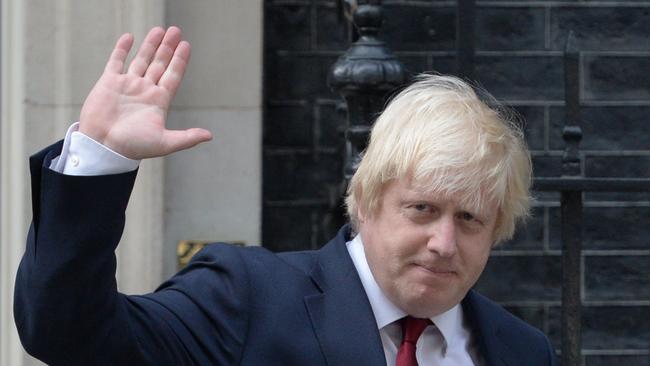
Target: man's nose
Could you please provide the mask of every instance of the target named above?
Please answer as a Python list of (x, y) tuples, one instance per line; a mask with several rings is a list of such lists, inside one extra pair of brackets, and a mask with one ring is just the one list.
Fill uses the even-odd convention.
[(440, 219), (433, 223), (429, 235), (429, 239), (427, 245), (428, 250), (435, 252), (442, 257), (450, 257), (454, 255), (457, 249), (456, 234), (456, 223), (453, 216), (442, 216)]

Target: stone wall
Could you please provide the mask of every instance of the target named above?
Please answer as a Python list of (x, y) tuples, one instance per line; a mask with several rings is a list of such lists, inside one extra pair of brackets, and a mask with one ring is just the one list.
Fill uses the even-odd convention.
[[(574, 30), (579, 48), (583, 51), (582, 69), (583, 174), (595, 177), (650, 177), (650, 77), (646, 75), (650, 65), (650, 2), (550, 1), (477, 1), (476, 78), (481, 85), (523, 116), (536, 176), (558, 176), (561, 169), (564, 84), (562, 51), (569, 29)], [(263, 244), (274, 250), (316, 248), (324, 243), (320, 222), (326, 217), (326, 185), (340, 180), (340, 129), (344, 117), (336, 111), (340, 99), (325, 86), (329, 66), (346, 50), (350, 36), (336, 12), (336, 0), (265, 1), (265, 45), (263, 179)], [(582, 287), (584, 304), (583, 339), (585, 365), (646, 365), (650, 356), (650, 258), (650, 193), (586, 193)], [(535, 193), (538, 200), (527, 228), (520, 228), (515, 239), (496, 249), (477, 288), (550, 335), (556, 347), (560, 347), (561, 244), (560, 240), (559, 193)], [(427, 71), (455, 74), (455, 1), (383, 1), (385, 18), (381, 36), (412, 73)]]

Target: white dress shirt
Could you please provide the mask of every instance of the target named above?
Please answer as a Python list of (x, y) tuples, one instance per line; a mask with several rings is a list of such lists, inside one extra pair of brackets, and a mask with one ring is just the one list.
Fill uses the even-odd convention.
[[(471, 333), (464, 321), (462, 307), (458, 304), (446, 312), (431, 318), (434, 325), (427, 327), (417, 342), (416, 357), (420, 365), (454, 366), (483, 365), (477, 350), (472, 343)], [(78, 121), (68, 129), (60, 156), (52, 160), (50, 169), (68, 175), (102, 175), (123, 173), (134, 170), (138, 167), (140, 161), (125, 157), (78, 131)], [(408, 315), (392, 303), (384, 294), (373, 277), (368, 265), (363, 247), (361, 236), (357, 235), (353, 240), (347, 243), (347, 248), (358, 273), (372, 308), (376, 320), (388, 366), (394, 366), (398, 349), (401, 342), (402, 332), (398, 321)]]
[(84, 134), (78, 131), (79, 123), (77, 122), (70, 126), (66, 134), (62, 150), (61, 155), (52, 160), (50, 169), (68, 175), (86, 176), (115, 174), (122, 173), (134, 170), (138, 167), (140, 161), (127, 158), (105, 146)]
[[(416, 358), (419, 365), (452, 366), (482, 365), (477, 348), (472, 342), (471, 332), (464, 320), (462, 307), (458, 304), (449, 310), (430, 319), (435, 326), (428, 326), (417, 341), (416, 348)], [(378, 285), (371, 272), (366, 259), (361, 236), (357, 235), (353, 240), (347, 243), (347, 248), (358, 273), (372, 308), (378, 327), (383, 347), (387, 366), (395, 366), (396, 357), (402, 338), (402, 332), (399, 320), (408, 315), (389, 300)]]

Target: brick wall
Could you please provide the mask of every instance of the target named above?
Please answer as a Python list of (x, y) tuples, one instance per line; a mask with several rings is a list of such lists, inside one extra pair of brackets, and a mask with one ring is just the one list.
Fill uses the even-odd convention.
[[(650, 1), (477, 1), (476, 75), (479, 82), (499, 99), (517, 110), (525, 118), (527, 138), (533, 155), (536, 176), (559, 176), (563, 144), (561, 133), (563, 122), (563, 68), (562, 51), (567, 33), (572, 28), (583, 53), (582, 67), (583, 172), (586, 176), (627, 177), (650, 177)], [(340, 180), (339, 128), (343, 118), (336, 108), (339, 98), (327, 88), (325, 81), (330, 66), (347, 47), (349, 36), (337, 19), (335, 0), (285, 1), (265, 1), (265, 79), (263, 240), (266, 246), (275, 250), (314, 248), (324, 244), (320, 223), (326, 216), (326, 185)], [(582, 287), (584, 303), (583, 343), (586, 365), (649, 365), (650, 355), (650, 193), (586, 193)], [(519, 230), (515, 239), (495, 251), (477, 288), (546, 332), (560, 348), (560, 267), (559, 194), (537, 193), (538, 202), (528, 226)], [(411, 73), (433, 70), (443, 73), (455, 73), (455, 2), (449, 1), (383, 1), (385, 19), (381, 35)]]

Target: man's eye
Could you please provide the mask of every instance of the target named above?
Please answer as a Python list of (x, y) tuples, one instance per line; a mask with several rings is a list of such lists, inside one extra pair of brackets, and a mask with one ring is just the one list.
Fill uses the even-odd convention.
[(460, 218), (465, 221), (473, 221), (477, 219), (470, 213), (467, 212), (463, 212), (460, 214)]
[(407, 215), (413, 219), (421, 220), (425, 219), (429, 219), (435, 212), (435, 207), (429, 204), (425, 203), (416, 203), (408, 206), (407, 209)]
[(416, 204), (412, 207), (418, 211), (428, 211), (430, 209), (429, 205), (425, 204)]

